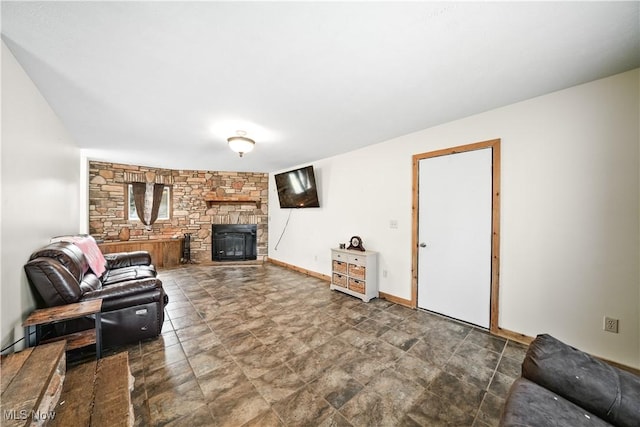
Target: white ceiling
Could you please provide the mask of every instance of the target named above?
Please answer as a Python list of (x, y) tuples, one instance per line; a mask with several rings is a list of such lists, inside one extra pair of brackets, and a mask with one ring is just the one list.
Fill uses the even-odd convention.
[[(480, 112), (635, 68), (640, 66), (640, 2), (536, 2), (530, 3), (374, 2), (2, 2), (2, 38), (62, 120), (80, 147), (88, 149), (91, 158), (179, 169), (273, 171), (331, 156)], [(226, 138), (240, 128), (257, 141), (256, 149), (241, 159), (227, 148)]]

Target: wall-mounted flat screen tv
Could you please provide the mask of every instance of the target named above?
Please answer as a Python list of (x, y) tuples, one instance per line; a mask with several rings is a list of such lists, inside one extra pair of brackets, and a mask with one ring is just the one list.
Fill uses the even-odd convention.
[(275, 180), (281, 209), (282, 208), (303, 208), (320, 207), (317, 190), (313, 166), (309, 166), (281, 173), (275, 175)]

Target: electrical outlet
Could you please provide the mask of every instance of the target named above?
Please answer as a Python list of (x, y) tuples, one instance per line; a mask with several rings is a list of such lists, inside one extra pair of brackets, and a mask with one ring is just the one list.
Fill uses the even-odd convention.
[(386, 278), (387, 276), (387, 270), (385, 270), (387, 269), (383, 270), (383, 278)]
[(617, 333), (618, 333), (618, 324), (619, 320), (617, 319), (612, 318), (608, 317), (604, 317), (604, 330), (608, 332)]

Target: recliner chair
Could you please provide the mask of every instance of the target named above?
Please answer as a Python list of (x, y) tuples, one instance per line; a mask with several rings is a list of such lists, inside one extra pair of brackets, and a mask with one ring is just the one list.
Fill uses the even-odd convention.
[[(54, 242), (33, 253), (24, 268), (35, 298), (38, 308), (52, 307), (100, 298), (103, 299), (101, 315), (103, 346), (108, 347), (136, 342), (143, 339), (154, 337), (160, 334), (164, 320), (164, 308), (168, 301), (149, 254), (143, 251), (106, 255), (106, 269), (99, 277), (91, 270), (84, 254), (78, 246), (69, 242)], [(56, 324), (53, 332), (56, 337), (94, 327), (94, 320), (90, 318), (81, 318)]]

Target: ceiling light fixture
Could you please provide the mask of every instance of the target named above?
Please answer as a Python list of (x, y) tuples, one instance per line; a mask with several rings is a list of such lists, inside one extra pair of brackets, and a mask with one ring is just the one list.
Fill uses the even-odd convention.
[(241, 130), (236, 131), (237, 136), (229, 137), (227, 140), (232, 151), (237, 152), (241, 158), (243, 154), (252, 151), (255, 145), (255, 141), (251, 139), (246, 137), (246, 132)]

